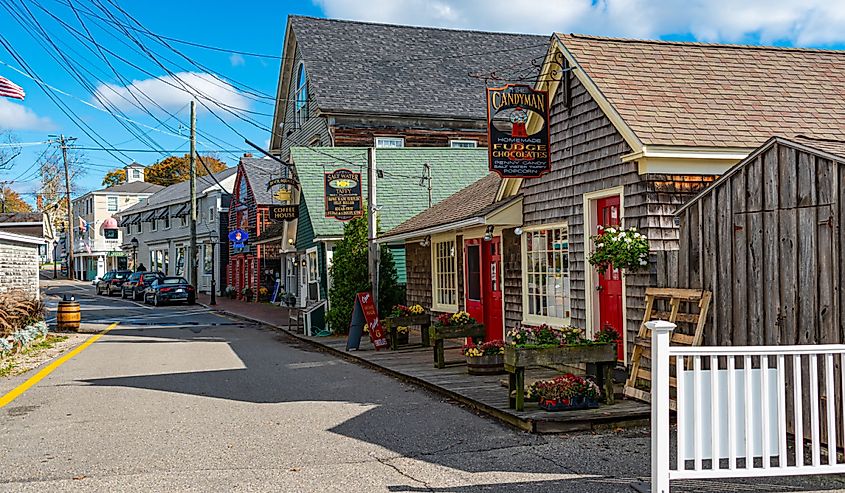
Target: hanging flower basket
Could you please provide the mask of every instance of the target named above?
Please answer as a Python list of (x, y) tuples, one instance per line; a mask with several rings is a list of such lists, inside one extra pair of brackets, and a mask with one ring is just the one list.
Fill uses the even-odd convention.
[(616, 268), (630, 273), (646, 269), (648, 265), (649, 245), (647, 237), (632, 227), (627, 229), (612, 226), (606, 227), (599, 226), (597, 235), (591, 236), (595, 248), (588, 258), (589, 263), (597, 268), (599, 273), (603, 274), (609, 269)]

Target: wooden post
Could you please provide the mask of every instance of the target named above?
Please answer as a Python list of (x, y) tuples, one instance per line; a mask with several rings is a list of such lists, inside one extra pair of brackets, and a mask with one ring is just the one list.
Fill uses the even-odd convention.
[(196, 166), (196, 116), (195, 101), (192, 100), (190, 104), (190, 156), (189, 160), (190, 168), (190, 235), (189, 254), (188, 258), (189, 262), (188, 268), (189, 278), (189, 282), (193, 285), (195, 290), (198, 290), (198, 286), (197, 245), (197, 235), (196, 231), (197, 213), (196, 182), (197, 167)]
[(670, 362), (669, 353), (671, 333), (677, 327), (673, 323), (659, 320), (646, 322), (646, 327), (651, 331), (652, 337), (651, 348), (652, 352), (651, 383), (651, 442), (652, 450), (651, 493), (669, 493), (669, 463), (670, 431), (669, 427), (670, 411), (670, 397), (669, 393), (670, 371)]

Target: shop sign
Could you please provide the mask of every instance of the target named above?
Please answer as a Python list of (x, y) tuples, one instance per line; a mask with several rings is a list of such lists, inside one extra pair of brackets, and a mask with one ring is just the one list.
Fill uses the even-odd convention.
[(107, 254), (108, 257), (125, 257), (126, 255), (126, 253), (122, 251), (111, 251), (107, 252)]
[(549, 146), (550, 141), (548, 92), (536, 90), (529, 86), (508, 84), (503, 87), (487, 89), (488, 141), (489, 169), (503, 178), (537, 178), (551, 170)]
[(298, 205), (270, 205), (268, 208), (268, 215), (271, 222), (280, 222), (293, 220), (298, 218)]
[(325, 217), (346, 221), (363, 216), (361, 174), (345, 169), (339, 169), (324, 175), (325, 191)]
[(242, 229), (236, 229), (229, 232), (228, 236), (233, 248), (243, 248), (246, 242), (249, 238), (248, 232)]
[(388, 344), (384, 329), (379, 318), (372, 296), (370, 292), (356, 293), (351, 323), (350, 324), (347, 345), (347, 351), (351, 349), (359, 349), (363, 326), (367, 327), (370, 339), (377, 350), (387, 348)]
[(289, 190), (280, 189), (273, 194), (273, 198), (279, 201), (291, 201), (292, 196), (292, 192)]
[(295, 179), (289, 178), (276, 178), (268, 181), (266, 186), (268, 191), (274, 186), (289, 185), (298, 188), (298, 184)]

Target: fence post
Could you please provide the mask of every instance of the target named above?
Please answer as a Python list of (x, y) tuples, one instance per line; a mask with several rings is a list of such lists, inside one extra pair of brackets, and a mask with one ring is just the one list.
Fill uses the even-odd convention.
[(651, 479), (651, 493), (669, 493), (669, 466), (670, 428), (669, 424), (670, 414), (669, 410), (670, 404), (670, 365), (669, 350), (671, 333), (676, 327), (675, 323), (659, 320), (646, 322), (646, 326), (651, 332), (651, 444), (652, 448), (651, 453), (652, 468)]

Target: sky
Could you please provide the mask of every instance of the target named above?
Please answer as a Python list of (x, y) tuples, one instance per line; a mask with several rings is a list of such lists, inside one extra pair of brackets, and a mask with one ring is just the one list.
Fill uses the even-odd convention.
[[(170, 154), (187, 153), (188, 103), (193, 96), (183, 88), (187, 85), (204, 94), (197, 105), (198, 151), (212, 152), (232, 166), (243, 152), (250, 152), (244, 137), (266, 148), (269, 136), (287, 16), (291, 14), (439, 27), (545, 34), (555, 31), (638, 38), (842, 49), (845, 44), (845, 2), (810, 0), (687, 0), (325, 0), (228, 2), (185, 0), (130, 2), (115, 0), (22, 0), (0, 3), (0, 34), (40, 81), (65, 94), (53, 93), (72, 119), (40, 89), (39, 84), (14, 69), (25, 71), (18, 60), (0, 45), (0, 74), (25, 88), (28, 97), (23, 101), (0, 98), (0, 141), (11, 138), (20, 143), (43, 142), (56, 133), (75, 137), (83, 167), (77, 194), (99, 188), (104, 173), (133, 161), (149, 165)], [(0, 172), (0, 181), (15, 181), (11, 186), (32, 203), (37, 186), (37, 158), (55, 151), (55, 146), (36, 144), (20, 146), (21, 153)], [(188, 45), (182, 41), (219, 48), (223, 51)]]

